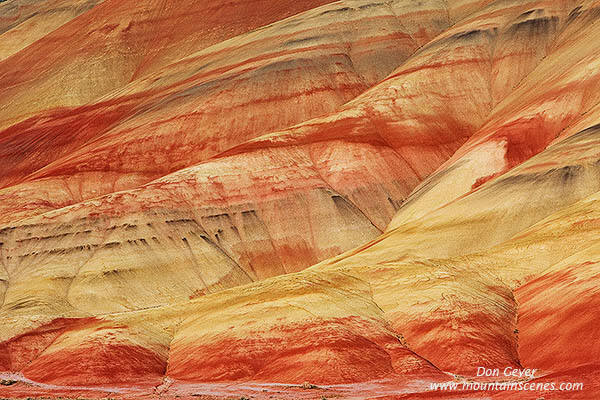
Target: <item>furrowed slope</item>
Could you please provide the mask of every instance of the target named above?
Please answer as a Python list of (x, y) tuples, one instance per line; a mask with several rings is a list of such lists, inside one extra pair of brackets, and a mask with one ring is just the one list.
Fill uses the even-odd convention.
[[(572, 398), (589, 398), (597, 392), (597, 348), (588, 345), (593, 339), (594, 305), (598, 297), (593, 285), (597, 253), (598, 189), (598, 128), (590, 128), (558, 142), (519, 167), (483, 185), (480, 191), (463, 199), (471, 205), (462, 209), (487, 211), (487, 229), (510, 217), (490, 200), (497, 197), (527, 217), (531, 199), (551, 204), (550, 215), (501, 244), (478, 253), (466, 254), (467, 250), (452, 258), (422, 258), (398, 249), (397, 244), (411, 239), (397, 228), (380, 241), (334, 263), (323, 263), (306, 271), (207, 297), (179, 307), (190, 308), (191, 319), (184, 315), (174, 334), (166, 371), (176, 381), (208, 382), (226, 380), (250, 380), (300, 383), (306, 377), (317, 383), (355, 382), (374, 378), (386, 379), (382, 385), (404, 387), (416, 374), (429, 380), (444, 379), (434, 370), (428, 372), (422, 365), (415, 371), (406, 366), (418, 364), (390, 353), (392, 369), (385, 369), (387, 357), (377, 359), (378, 350), (370, 350), (371, 360), (362, 355), (361, 361), (371, 367), (363, 371), (352, 363), (353, 345), (362, 337), (379, 344), (381, 339), (370, 339), (380, 331), (371, 323), (361, 322), (362, 330), (336, 320), (336, 329), (360, 336), (350, 340), (340, 333), (335, 335), (344, 345), (327, 348), (341, 360), (334, 366), (320, 363), (319, 376), (308, 375), (303, 363), (324, 362), (314, 353), (320, 340), (331, 337), (327, 329), (315, 331), (288, 318), (296, 312), (327, 327), (324, 310), (335, 310), (336, 315), (347, 317), (341, 310), (349, 304), (354, 292), (376, 304), (378, 309), (368, 314), (384, 318), (386, 326), (410, 352), (429, 361), (437, 370), (469, 376), (480, 366), (503, 368), (507, 366), (539, 369), (536, 382), (556, 382), (562, 379), (581, 381), (586, 385), (583, 391), (570, 393)], [(233, 311), (223, 324), (204, 324), (213, 318), (223, 321), (221, 298), (260, 308), (271, 302), (256, 301), (275, 289), (282, 290), (275, 295), (277, 308), (268, 313), (277, 323), (255, 328), (235, 328), (243, 321), (262, 321), (263, 311)], [(299, 330), (316, 344), (307, 348), (277, 347)], [(196, 352), (210, 355), (210, 368), (193, 368)], [(465, 230), (476, 231), (482, 217), (473, 220), (465, 218)], [(364, 318), (363, 307), (353, 306), (350, 320)], [(480, 206), (480, 196), (493, 194), (486, 201), (496, 213)], [(340, 298), (324, 289), (330, 285), (345, 294)], [(362, 284), (368, 282), (369, 292), (355, 292)], [(267, 360), (259, 352), (266, 347), (271, 349)], [(335, 376), (341, 364), (347, 369), (342, 376)], [(171, 311), (161, 310), (156, 313), (164, 319)], [(126, 323), (135, 327), (135, 317), (129, 316)], [(537, 191), (530, 197), (522, 193), (533, 188)], [(440, 232), (431, 232), (430, 236), (430, 245)], [(456, 235), (468, 245), (472, 238)], [(512, 393), (494, 394), (500, 398), (509, 398)], [(307, 298), (307, 292), (318, 296), (318, 301)], [(561, 201), (547, 201), (560, 193)], [(297, 374), (285, 375), (296, 367), (300, 368)], [(563, 180), (566, 169), (571, 172), (568, 180)], [(571, 198), (562, 199), (566, 193), (574, 193)], [(455, 217), (463, 214), (450, 210)], [(545, 340), (550, 345), (540, 347)]]
[[(77, 385), (94, 382), (118, 385), (137, 379), (155, 385), (161, 382), (162, 371), (171, 378), (172, 391), (182, 382), (254, 381), (300, 383), (306, 380), (319, 384), (358, 382), (377, 378), (384, 387), (405, 387), (416, 379), (447, 380), (439, 371), (473, 375), (478, 366), (500, 367), (513, 366), (539, 369), (538, 382), (552, 381), (570, 376), (586, 382), (587, 390), (573, 395), (575, 399), (593, 395), (596, 352), (583, 337), (593, 337), (593, 303), (597, 297), (593, 285), (598, 223), (598, 196), (597, 192), (567, 207), (557, 205), (553, 214), (507, 241), (484, 252), (447, 259), (424, 259), (402, 253), (389, 246), (368, 260), (360, 254), (372, 251), (370, 247), (333, 265), (324, 263), (308, 270), (213, 294), (182, 304), (134, 313), (106, 316), (88, 326), (76, 321), (56, 332), (60, 339), (41, 355), (18, 337), (5, 344), (16, 354), (23, 354), (23, 346), (31, 350), (23, 357), (35, 360), (23, 371), (26, 376), (42, 382)], [(581, 137), (568, 139), (568, 154), (597, 165), (597, 131), (588, 131)], [(157, 366), (152, 372), (139, 367), (134, 374), (117, 362), (118, 357), (129, 357), (135, 365), (148, 364), (133, 344), (147, 350)], [(117, 365), (119, 380), (106, 376), (92, 363), (99, 347), (108, 358), (102, 360)], [(545, 158), (564, 154), (566, 143), (549, 149), (527, 163), (527, 168), (543, 168)], [(540, 341), (558, 334), (568, 345), (569, 351), (563, 351), (559, 343), (539, 348)], [(503, 194), (513, 193), (522, 180), (512, 180), (502, 186)], [(556, 185), (545, 185), (539, 177), (536, 186), (548, 192), (556, 189)], [(319, 365), (319, 375), (311, 376), (308, 365)], [(355, 348), (365, 349), (369, 342), (369, 358)], [(80, 364), (64, 363), (65, 358), (80, 360)], [(91, 329), (98, 334), (98, 340), (89, 337)], [(118, 343), (124, 351), (112, 350)], [(381, 242), (392, 242), (391, 236)], [(41, 328), (44, 333), (53, 326)]]
[(434, 2), (423, 4), (420, 9), (408, 8), (403, 0), (379, 5), (365, 1), (353, 1), (319, 8), (246, 35), (216, 45), (171, 65), (147, 78), (140, 79), (111, 94), (111, 98), (97, 104), (40, 115), (8, 129), (2, 135), (2, 155), (14, 166), (0, 173), (0, 184), (7, 187), (2, 193), (4, 210), (15, 218), (43, 212), (111, 192), (128, 189), (187, 166), (196, 164), (237, 144), (271, 131), (285, 128), (313, 117), (330, 113), (383, 78), (417, 49), (449, 24), (445, 9), (432, 8)]
[[(477, 367), (539, 369), (535, 382), (567, 380), (585, 382), (584, 391), (569, 393), (570, 398), (590, 399), (598, 396), (598, 346), (594, 345), (600, 187), (600, 109), (593, 90), (598, 57), (595, 38), (600, 37), (596, 2), (501, 2), (493, 3), (450, 29), (418, 52), (380, 84), (329, 115), (243, 143), (214, 158), (132, 190), (111, 194), (10, 224), (0, 231), (0, 295), (4, 302), (0, 311), (0, 368), (37, 382), (72, 387), (101, 385), (126, 397), (135, 382), (138, 395), (191, 396), (211, 387), (217, 397), (252, 392), (259, 399), (274, 395), (304, 398), (289, 387), (270, 387), (265, 383), (342, 385), (314, 393), (344, 397), (436, 398), (427, 388), (430, 382), (474, 377)], [(275, 277), (270, 276), (303, 269), (306, 259), (312, 262), (371, 239), (375, 240), (304, 270)], [(522, 392), (458, 393), (459, 397), (522, 398)], [(437, 172), (400, 204), (413, 188), (437, 168)], [(19, 383), (7, 393), (21, 393), (31, 387)], [(564, 393), (531, 393), (549, 398), (564, 398)], [(377, 237), (399, 206), (398, 213), (383, 235)]]
[[(338, 113), (302, 124), (289, 130), (266, 136), (235, 148), (222, 157), (176, 173), (136, 190), (110, 195), (7, 226), (3, 231), (3, 253), (9, 278), (4, 304), (12, 309), (24, 302), (34, 308), (52, 303), (61, 310), (69, 310), (71, 306), (94, 313), (142, 308), (165, 304), (278, 274), (295, 271), (375, 238), (391, 218), (398, 205), (418, 183), (453, 153), (484, 120), (490, 100), (486, 78), (489, 74), (488, 39), (466, 35), (476, 22), (470, 21), (461, 29), (458, 25), (450, 35), (430, 44), (383, 83), (346, 106)], [(488, 18), (510, 21), (523, 10), (512, 6), (483, 15), (480, 24), (489, 24)], [(447, 79), (450, 74), (457, 80), (456, 85), (449, 85)], [(439, 66), (439, 59), (453, 60)], [(473, 65), (475, 69), (465, 69), (464, 64)]]
[[(440, 314), (442, 320), (425, 322), (418, 318), (414, 319), (415, 327), (405, 327), (402, 333), (413, 350), (439, 367), (449, 372), (474, 373), (477, 366), (488, 365), (491, 349), (501, 343), (508, 345), (500, 356), (494, 355), (498, 367), (507, 363), (507, 356), (519, 354), (518, 362), (527, 367), (538, 368), (546, 373), (594, 362), (596, 355), (589, 346), (581, 344), (589, 350), (582, 359), (583, 352), (559, 352), (552, 356), (553, 344), (541, 350), (539, 344), (544, 333), (538, 328), (527, 328), (543, 321), (527, 313), (543, 313), (546, 306), (538, 310), (526, 303), (528, 287), (537, 287), (545, 293), (544, 303), (554, 305), (550, 295), (560, 297), (565, 284), (576, 293), (585, 292), (585, 285), (580, 291), (565, 274), (576, 262), (585, 258), (592, 250), (580, 252), (595, 243), (597, 234), (595, 219), (600, 155), (597, 150), (599, 129), (591, 128), (554, 145), (506, 174), (487, 183), (478, 191), (446, 207), (444, 213), (438, 212), (417, 227), (407, 224), (391, 230), (376, 241), (345, 255), (311, 268), (317, 270), (360, 268), (365, 265), (414, 265), (418, 271), (431, 264), (439, 275), (436, 282), (427, 282), (440, 290), (440, 301), (450, 301), (457, 308)], [(503, 291), (510, 301), (496, 312), (481, 312), (483, 297), (465, 301), (465, 294), (454, 294), (443, 281), (454, 279), (455, 272), (484, 274), (496, 278), (497, 287), (487, 287), (487, 296)], [(586, 321), (586, 316), (562, 311), (555, 316), (569, 326), (568, 320)], [(588, 304), (588, 296), (580, 295), (569, 308), (584, 307)], [(553, 334), (569, 340), (568, 328), (554, 326)], [(502, 243), (486, 249), (488, 231)], [(504, 338), (485, 335), (486, 329), (502, 329)], [(545, 276), (554, 264), (559, 271), (552, 282)], [(416, 309), (399, 307), (399, 313), (411, 315)], [(538, 357), (551, 359), (544, 365), (536, 363)], [(504, 322), (494, 316), (504, 309)], [(457, 358), (455, 352), (458, 347), (466, 359)], [(465, 319), (456, 327), (456, 319), (463, 314)], [(495, 318), (492, 324), (486, 323), (481, 318)], [(430, 323), (434, 330), (427, 334), (425, 327)], [(462, 286), (469, 280), (457, 279)], [(457, 343), (447, 341), (454, 336)], [(449, 352), (440, 351), (440, 345)], [(493, 303), (499, 308), (503, 303)], [(588, 294), (594, 299), (594, 291)], [(432, 317), (437, 314), (430, 309)]]
[(495, 107), (490, 117), (477, 133), (449, 160), (443, 165), (417, 189), (390, 225), (390, 229), (424, 216), (475, 190), (486, 181), (498, 176), (543, 150), (557, 138), (576, 133), (595, 124), (590, 122), (597, 113), (599, 97), (594, 89), (600, 77), (595, 67), (598, 61), (597, 37), (598, 31), (594, 24), (598, 16), (598, 2), (586, 2), (570, 10), (562, 25), (556, 17), (539, 11), (527, 15), (527, 23), (533, 30), (556, 31), (553, 40), (547, 42), (548, 52), (543, 61), (525, 77), (513, 93)]
[[(439, 29), (436, 25), (446, 12), (426, 4), (417, 12), (400, 2), (384, 6), (370, 6), (366, 3), (351, 10), (345, 7), (320, 10), (305, 16), (306, 23), (315, 23), (315, 15), (330, 21), (332, 13), (353, 24), (346, 27), (333, 22), (335, 35), (305, 38), (308, 32), (301, 30), (291, 42), (302, 52), (296, 57), (306, 57), (304, 50), (313, 51), (314, 43), (336, 43), (354, 29), (346, 30), (363, 20), (365, 32), (387, 22), (398, 32), (377, 37), (378, 44), (374, 51), (363, 52), (364, 40), (345, 42), (341, 55), (339, 46), (317, 52), (313, 61), (281, 55), (276, 51), (271, 63), (251, 66), (252, 71), (218, 73), (223, 63), (222, 57), (213, 53), (190, 58), (170, 67), (168, 75), (151, 78), (129, 86), (128, 94), (95, 106), (86, 107), (73, 114), (47, 115), (10, 128), (4, 135), (6, 157), (17, 164), (4, 175), (4, 185), (14, 185), (26, 179), (34, 181), (2, 190), (4, 210), (15, 219), (57, 208), (109, 192), (127, 189), (199, 161), (246, 139), (328, 111), (319, 105), (325, 103), (334, 108), (382, 76), (391, 66), (374, 60), (397, 58), (398, 62)], [(488, 38), (470, 32), (478, 25), (511, 23), (518, 11), (527, 10), (527, 4), (517, 6), (511, 5), (505, 10), (490, 11), (479, 20), (471, 21), (426, 47), (412, 65), (401, 70), (396, 78), (368, 95), (349, 111), (337, 117), (351, 122), (347, 127), (343, 122), (328, 125), (323, 131), (338, 131), (342, 137), (358, 123), (364, 125), (373, 122), (386, 141), (412, 166), (424, 161), (428, 165), (442, 162), (484, 121), (494, 100), (486, 80), (493, 78), (485, 60), (492, 46)], [(290, 86), (290, 93), (284, 96), (266, 97), (254, 87), (271, 81), (273, 93), (279, 93), (276, 83), (282, 77), (291, 82), (301, 82), (300, 87)], [(548, 32), (533, 31), (528, 34), (507, 35), (509, 39), (535, 46), (538, 40), (547, 40)], [(259, 39), (285, 33), (285, 23), (265, 33), (256, 33), (257, 39), (249, 44), (257, 55), (266, 52)], [(189, 81), (189, 70), (208, 61), (216, 62), (216, 76), (208, 70), (184, 84), (176, 84), (178, 80)], [(514, 62), (524, 63), (522, 76), (539, 57), (536, 53), (516, 53)], [(445, 148), (440, 155), (422, 148), (413, 151), (420, 140), (428, 146), (432, 142)], [(239, 94), (237, 110), (246, 119), (230, 112), (223, 118), (223, 104), (231, 104)], [(405, 80), (416, 83), (424, 75), (425, 81), (414, 87), (398, 87), (396, 83)], [(476, 68), (471, 75), (461, 72), (449, 79), (465, 63)], [(435, 137), (449, 131), (456, 136), (441, 144)], [(415, 172), (419, 181), (429, 174), (430, 170), (417, 168)], [(434, 59), (456, 58), (458, 64), (429, 62)], [(391, 13), (406, 12), (400, 26)], [(290, 39), (284, 36), (274, 43), (290, 47)], [(416, 133), (410, 142), (402, 132), (414, 129)], [(432, 79), (425, 76), (433, 67), (440, 72)], [(292, 64), (305, 73), (290, 75)], [(304, 94), (301, 108), (296, 107), (299, 92)], [(236, 40), (225, 45), (235, 54)], [(234, 92), (223, 86), (224, 79), (231, 82)], [(110, 128), (125, 118), (132, 119), (114, 128)], [(463, 84), (470, 88), (466, 95), (461, 93)], [(79, 151), (64, 158), (60, 156), (74, 151), (81, 146)], [(437, 113), (449, 120), (436, 121)], [(448, 80), (455, 79), (455, 86), (447, 86)], [(246, 56), (247, 47), (236, 51)], [(168, 149), (169, 156), (156, 156)], [(365, 103), (378, 104), (368, 110)], [(241, 100), (249, 95), (254, 101)], [(396, 50), (388, 51), (391, 42)], [(450, 98), (457, 104), (447, 104)], [(322, 75), (330, 79), (314, 78)]]
[(140, 74), (166, 65), (188, 54), (237, 35), (328, 2), (323, 0), (288, 1), (278, 2), (276, 7), (267, 5), (271, 3), (263, 0), (247, 1), (233, 1), (223, 4), (219, 1), (204, 1), (168, 2), (156, 0), (143, 2), (110, 0), (102, 3), (40, 39), (27, 48), (0, 62), (0, 85), (3, 89), (3, 96), (0, 102), (1, 117), (0, 126), (5, 127), (49, 108), (83, 105), (125, 84)]
[(76, 17), (92, 8), (103, 0), (47, 0), (43, 1), (17, 0), (0, 4), (0, 61), (20, 51)]

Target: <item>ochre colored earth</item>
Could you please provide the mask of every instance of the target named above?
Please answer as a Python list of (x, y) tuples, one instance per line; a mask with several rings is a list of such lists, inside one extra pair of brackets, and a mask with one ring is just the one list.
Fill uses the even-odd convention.
[[(229, 399), (595, 399), (600, 398), (600, 122), (600, 0), (38, 0), (0, 0), (0, 398)], [(498, 383), (533, 386), (532, 390), (475, 388)], [(535, 370), (532, 376), (503, 376), (506, 370)], [(498, 377), (480, 376), (481, 369), (501, 371)], [(567, 390), (547, 388), (567, 383), (580, 385)]]

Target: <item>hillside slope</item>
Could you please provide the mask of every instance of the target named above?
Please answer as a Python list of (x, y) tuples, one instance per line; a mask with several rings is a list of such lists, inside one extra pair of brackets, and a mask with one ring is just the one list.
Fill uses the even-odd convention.
[[(583, 389), (565, 392), (534, 389), (525, 394), (544, 399), (593, 399), (600, 394), (599, 350), (595, 335), (600, 213), (600, 102), (596, 89), (600, 75), (600, 2), (594, 0), (388, 1), (344, 0), (329, 4), (298, 2), (255, 14), (233, 1), (248, 18), (230, 28), (223, 15), (214, 17), (215, 37), (202, 35), (206, 26), (146, 43), (124, 78), (70, 104), (51, 99), (32, 108), (19, 102), (44, 90), (40, 81), (7, 90), (5, 129), (0, 135), (0, 153), (11, 165), (0, 173), (0, 377), (13, 384), (0, 389), (1, 397), (235, 398), (347, 399), (524, 398), (521, 390), (433, 390), (431, 383), (490, 382), (477, 375), (478, 368), (535, 368), (535, 377), (505, 381), (537, 384), (567, 382), (583, 383)], [(58, 29), (81, 29), (86, 17), (101, 25), (120, 12), (136, 10), (135, 5), (110, 6), (107, 0)], [(158, 14), (184, 21), (172, 4), (166, 1)], [(46, 76), (56, 80), (60, 68), (53, 63)], [(31, 46), (0, 63), (30, 54)], [(32, 47), (40, 46), (56, 33), (50, 33)]]

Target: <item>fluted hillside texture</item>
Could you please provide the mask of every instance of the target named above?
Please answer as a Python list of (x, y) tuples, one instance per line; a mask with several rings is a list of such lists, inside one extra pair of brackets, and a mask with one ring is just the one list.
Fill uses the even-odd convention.
[(472, 399), (591, 400), (600, 398), (600, 99), (600, 0), (0, 0), (0, 399), (317, 399)]

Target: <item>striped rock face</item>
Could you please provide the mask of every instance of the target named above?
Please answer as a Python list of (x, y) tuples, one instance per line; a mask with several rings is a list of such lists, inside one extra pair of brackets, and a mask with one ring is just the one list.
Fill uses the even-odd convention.
[(5, 1), (0, 4), (0, 61), (10, 57), (80, 15), (88, 11), (96, 5), (102, 2), (101, 0), (46, 0), (42, 1), (24, 0)]
[[(592, 0), (348, 0), (156, 1), (0, 0), (0, 398), (409, 399), (591, 399), (600, 397), (600, 347), (595, 323), (600, 305), (600, 91), (600, 2)], [(514, 384), (501, 390), (472, 386), (500, 382)], [(581, 385), (562, 390), (543, 389), (564, 383)], [(480, 370), (499, 371), (499, 377), (482, 376)], [(534, 385), (532, 390), (519, 391), (518, 384)], [(437, 384), (457, 384), (443, 391)]]

